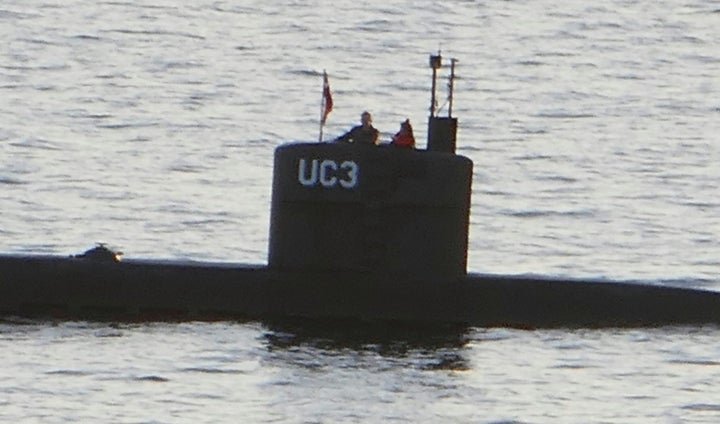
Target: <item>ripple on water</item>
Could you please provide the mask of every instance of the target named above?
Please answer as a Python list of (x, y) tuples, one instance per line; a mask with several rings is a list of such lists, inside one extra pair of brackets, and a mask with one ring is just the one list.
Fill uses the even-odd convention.
[[(470, 224), (469, 269), (516, 275), (606, 276), (650, 283), (718, 289), (718, 128), (717, 39), (713, 20), (720, 11), (698, 0), (687, 0), (675, 15), (651, 0), (591, 5), (587, 2), (435, 2), (363, 3), (341, 0), (326, 8), (282, 0), (241, 5), (203, 0), (180, 6), (171, 2), (33, 2), (6, 0), (0, 10), (0, 33), (5, 34), (0, 67), (0, 251), (67, 254), (96, 240), (108, 240), (142, 257), (239, 257), (254, 264), (266, 262), (273, 148), (287, 140), (317, 140), (322, 69), (329, 71), (335, 105), (323, 133), (340, 134), (357, 121), (359, 111), (370, 109), (382, 134), (392, 134), (405, 117), (416, 123), (416, 136), (424, 134), (429, 100), (427, 54), (441, 47), (445, 58), (458, 57), (454, 110), (459, 119), (458, 152), (475, 161), (475, 175)], [(718, 328), (574, 331), (527, 331), (503, 329), (446, 330), (429, 337), (416, 329), (400, 329), (389, 336), (383, 327), (312, 330), (236, 323), (121, 326), (15, 320), (0, 321), (1, 422), (234, 422), (240, 410), (247, 422), (483, 422), (496, 424), (555, 422), (716, 422), (720, 407), (711, 397), (720, 380)], [(442, 79), (438, 91), (443, 104), (446, 80)]]

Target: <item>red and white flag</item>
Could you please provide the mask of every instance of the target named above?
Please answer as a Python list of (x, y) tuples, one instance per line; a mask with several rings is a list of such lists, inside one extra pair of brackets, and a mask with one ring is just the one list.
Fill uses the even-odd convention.
[(321, 125), (324, 125), (329, 114), (332, 110), (333, 106), (333, 102), (332, 95), (330, 89), (328, 77), (327, 73), (324, 70), (323, 75), (323, 105), (321, 119)]

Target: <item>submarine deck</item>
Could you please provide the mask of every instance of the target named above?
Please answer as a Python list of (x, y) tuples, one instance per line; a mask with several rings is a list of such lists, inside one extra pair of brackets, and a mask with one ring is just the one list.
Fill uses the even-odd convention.
[(677, 325), (720, 324), (720, 293), (700, 290), (632, 283), (473, 274), (456, 277), (405, 276), (394, 274), (346, 272), (293, 272), (276, 270), (263, 265), (165, 260), (148, 260), (98, 261), (72, 257), (0, 255), (0, 315), (47, 318), (125, 321), (212, 320), (230, 319), (245, 320), (266, 320), (303, 318), (337, 320), (351, 319), (427, 323), (447, 323), (486, 327), (561, 328), (639, 327)]

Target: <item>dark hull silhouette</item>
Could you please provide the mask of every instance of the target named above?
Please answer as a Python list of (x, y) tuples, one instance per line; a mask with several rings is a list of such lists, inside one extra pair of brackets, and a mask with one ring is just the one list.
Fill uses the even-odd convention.
[[(451, 116), (452, 93), (447, 118), (435, 115), (435, 80), (442, 61), (439, 55), (430, 57), (433, 76), (427, 150), (339, 143), (292, 143), (280, 146), (275, 151), (268, 266), (260, 266), (195, 262), (121, 261), (103, 245), (74, 257), (30, 256), (0, 256), (0, 314), (75, 319), (140, 320), (203, 320), (222, 319), (277, 320), (302, 318), (339, 321), (350, 320), (408, 322), (435, 325), (441, 323), (480, 326), (541, 327), (607, 327), (720, 324), (720, 293), (647, 285), (466, 274), (466, 265), (473, 161), (455, 153), (457, 120)], [(451, 60), (451, 94), (455, 61)]]
[(85, 258), (50, 256), (7, 256), (0, 256), (0, 313), (6, 316), (125, 321), (174, 320), (282, 320), (300, 318), (331, 320), (391, 321), (433, 324), (443, 323), (479, 326), (501, 326), (522, 328), (627, 327), (710, 324), (720, 324), (720, 293), (706, 291), (628, 283), (562, 280), (470, 274), (458, 277), (414, 278), (369, 273), (321, 272), (280, 272), (267, 267), (220, 263), (129, 260), (118, 262)]

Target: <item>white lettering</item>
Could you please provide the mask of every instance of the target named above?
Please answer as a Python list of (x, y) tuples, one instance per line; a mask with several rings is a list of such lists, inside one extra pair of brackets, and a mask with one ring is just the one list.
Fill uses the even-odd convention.
[(328, 188), (339, 186), (346, 189), (352, 189), (356, 187), (358, 183), (359, 173), (359, 165), (353, 161), (343, 161), (339, 166), (336, 161), (328, 159), (322, 160), (316, 159), (308, 160), (301, 157), (298, 164), (298, 180), (303, 186), (310, 187), (318, 185)]
[(359, 167), (355, 162), (351, 161), (345, 161), (341, 164), (340, 169), (347, 170), (348, 180), (341, 179), (339, 183), (344, 188), (350, 189), (356, 187), (357, 184)]
[(303, 157), (299, 160), (298, 175), (298, 179), (300, 183), (304, 186), (313, 186), (317, 181), (317, 176), (318, 160), (313, 158), (309, 179), (307, 175), (306, 165), (306, 161)]
[[(338, 169), (338, 164), (331, 160), (323, 160), (320, 166), (320, 182), (324, 187), (329, 188), (335, 186), (337, 183), (337, 178), (334, 174)], [(333, 172), (333, 175), (328, 179), (328, 171), (330, 168)]]

